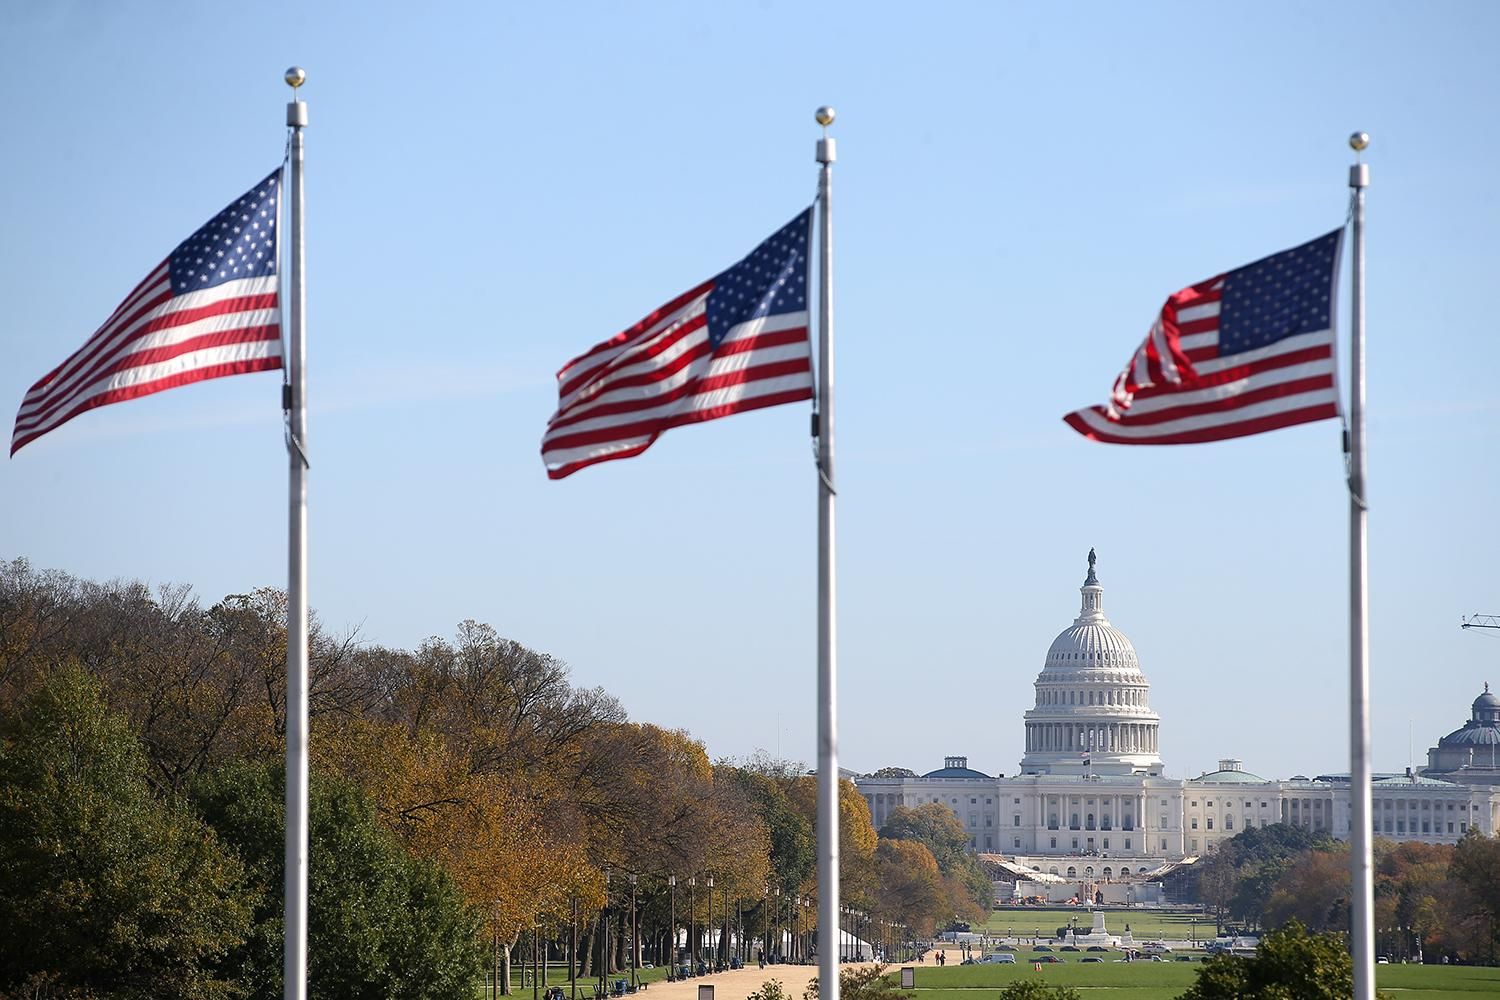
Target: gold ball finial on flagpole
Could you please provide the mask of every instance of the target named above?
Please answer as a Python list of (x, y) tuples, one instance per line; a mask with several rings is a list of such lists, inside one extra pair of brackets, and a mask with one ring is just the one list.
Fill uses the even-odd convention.
[(1370, 135), (1366, 132), (1360, 131), (1351, 134), (1348, 140), (1349, 147), (1358, 153), (1364, 151), (1368, 146), (1370, 142)]
[(830, 106), (820, 106), (815, 113), (815, 119), (817, 123), (826, 128), (834, 122), (835, 118), (835, 110)]
[(294, 66), (287, 69), (284, 74), (284, 79), (287, 84), (295, 90), (304, 84), (306, 77), (306, 73), (304, 69), (300, 67)]

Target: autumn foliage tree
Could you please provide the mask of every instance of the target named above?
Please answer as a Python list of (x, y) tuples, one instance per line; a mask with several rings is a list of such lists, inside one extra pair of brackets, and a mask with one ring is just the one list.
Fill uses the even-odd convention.
[(977, 859), (969, 850), (969, 835), (954, 812), (940, 803), (926, 803), (915, 807), (899, 806), (892, 810), (880, 832), (882, 838), (908, 840), (923, 844), (933, 856), (945, 881), (948, 913), (966, 920), (980, 920), (993, 904), (993, 888), (989, 876)]
[(918, 937), (930, 937), (940, 923), (952, 916), (950, 895), (936, 861), (928, 848), (918, 841), (881, 838), (875, 853), (875, 882), (878, 887), (876, 901), (880, 913), (911, 928)]
[[(583, 975), (594, 973), (601, 929), (612, 947), (601, 958), (612, 971), (628, 964), (632, 948), (664, 963), (689, 916), (695, 928), (730, 918), (769, 947), (773, 927), (790, 923), (789, 901), (800, 900), (796, 925), (804, 956), (816, 929), (815, 825), (818, 781), (800, 765), (767, 757), (714, 763), (694, 736), (631, 719), (608, 691), (573, 684), (565, 664), (474, 620), (412, 649), (389, 649), (313, 623), (310, 637), (314, 859), (327, 981), (351, 995), (422, 995), (407, 986), (416, 974), (465, 994), (483, 950), (508, 989), (510, 952), (520, 940), (568, 938), (576, 916)], [(240, 902), (209, 914), (190, 909), (171, 924), (169, 945), (196, 953), (202, 972), (164, 981), (171, 995), (274, 994), (279, 974), (279, 769), (286, 735), (285, 595), (274, 588), (249, 589), (205, 606), (186, 587), (86, 581), (14, 560), (0, 563), (0, 754), (19, 754), (27, 745), (24, 706), (61, 678), (88, 688), (130, 763), (122, 804), (140, 836), (76, 841), (87, 864), (109, 867), (136, 850), (160, 849), (186, 872), (204, 872), (193, 887), (211, 899), (229, 892)], [(880, 837), (855, 785), (839, 781), (841, 902), (919, 932), (956, 913), (977, 916), (989, 900), (989, 884), (949, 811), (936, 805)], [(68, 910), (102, 942), (130, 934), (128, 906)], [(33, 858), (34, 885), (12, 882), (0, 911), (18, 915), (64, 876)], [(0, 787), (0, 804), (41, 801), (26, 768), (15, 766)], [(712, 913), (707, 892), (680, 891), (689, 876), (716, 883)], [(632, 943), (625, 899), (636, 900), (638, 939)], [(51, 788), (88, 797), (86, 781)], [(669, 882), (679, 879), (675, 936)], [(728, 960), (730, 935), (718, 934), (718, 959)], [(64, 811), (83, 807), (63, 794), (53, 805)], [(372, 923), (372, 909), (402, 909)]]

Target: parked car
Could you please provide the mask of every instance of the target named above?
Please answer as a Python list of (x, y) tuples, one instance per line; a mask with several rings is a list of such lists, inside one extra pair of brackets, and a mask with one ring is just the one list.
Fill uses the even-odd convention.
[(1057, 950), (1065, 952), (1078, 952), (1082, 950), (1075, 945), (1063, 945)]
[(1096, 956), (1088, 956), (1079, 960), (1083, 963), (1103, 963), (1105, 960)]
[(1161, 941), (1148, 941), (1143, 944), (1140, 950), (1145, 953), (1153, 955), (1166, 954), (1171, 952), (1171, 948)]
[(1175, 961), (1180, 962), (1191, 962), (1195, 960), (1193, 956), (1189, 955), (1180, 955), (1175, 957)]
[(1053, 954), (1047, 954), (1034, 957), (1032, 961), (1043, 964), (1062, 964), (1065, 960)]
[(1389, 956), (1379, 956), (1376, 960), (1376, 964), (1390, 964)]
[(1033, 950), (1037, 952), (1052, 952), (1052, 947), (1045, 945), (1036, 945)]
[(1015, 964), (1016, 958), (1014, 954), (1009, 952), (996, 952), (985, 956), (982, 960), (982, 964)]
[(1086, 951), (1091, 952), (1098, 952), (1102, 953), (1110, 950), (1103, 946), (1094, 945), (1086, 947)]

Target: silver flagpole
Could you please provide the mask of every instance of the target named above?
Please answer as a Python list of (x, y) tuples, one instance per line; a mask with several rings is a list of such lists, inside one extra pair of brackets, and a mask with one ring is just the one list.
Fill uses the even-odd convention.
[[(1351, 376), (1348, 483), (1350, 498), (1350, 624), (1351, 870), (1353, 903), (1352, 942), (1355, 1000), (1374, 1000), (1372, 810), (1369, 704), (1368, 594), (1364, 419), (1365, 386), (1364, 355), (1364, 200), (1369, 180), (1368, 165), (1358, 162), (1350, 168), (1349, 186), (1353, 189)], [(1369, 143), (1368, 133), (1354, 133), (1348, 142), (1358, 155)]]
[(832, 284), (831, 167), (836, 158), (835, 142), (825, 131), (835, 118), (834, 108), (820, 107), (814, 116), (825, 132), (816, 145), (816, 160), (821, 164), (819, 187), (820, 218), (819, 311), (819, 383), (816, 418), (818, 474), (818, 767), (817, 772), (818, 942), (818, 969), (821, 1000), (838, 1000), (839, 854), (839, 779), (837, 762), (834, 473), (833, 321)]
[[(284, 918), (284, 997), (288, 1000), (305, 1000), (307, 992), (308, 832), (308, 685), (307, 512), (304, 242), (303, 185), (303, 130), (308, 121), (306, 102), (295, 99), (287, 105), (286, 124), (291, 128), (288, 176), (282, 197), (290, 196), (290, 252), (285, 299), (289, 309), (286, 333), (287, 398), (283, 400), (287, 418), (289, 469), (285, 835)], [(296, 96), (306, 77), (302, 68), (288, 68), (284, 77)]]

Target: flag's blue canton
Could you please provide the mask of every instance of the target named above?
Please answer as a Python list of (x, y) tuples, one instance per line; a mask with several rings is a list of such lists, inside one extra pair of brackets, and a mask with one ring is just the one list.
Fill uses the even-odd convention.
[(276, 274), (275, 218), (280, 175), (279, 169), (226, 208), (176, 248), (169, 258), (171, 284), (174, 295), (212, 288), (227, 281)]
[(806, 265), (811, 207), (765, 241), (740, 262), (715, 277), (714, 287), (706, 300), (708, 335), (711, 347), (716, 349), (732, 327), (753, 319), (807, 309)]
[(1331, 329), (1332, 301), (1336, 262), (1343, 230), (1338, 230), (1294, 248), (1226, 273), (1222, 292), (1218, 354), (1222, 357), (1260, 348), (1294, 335)]

